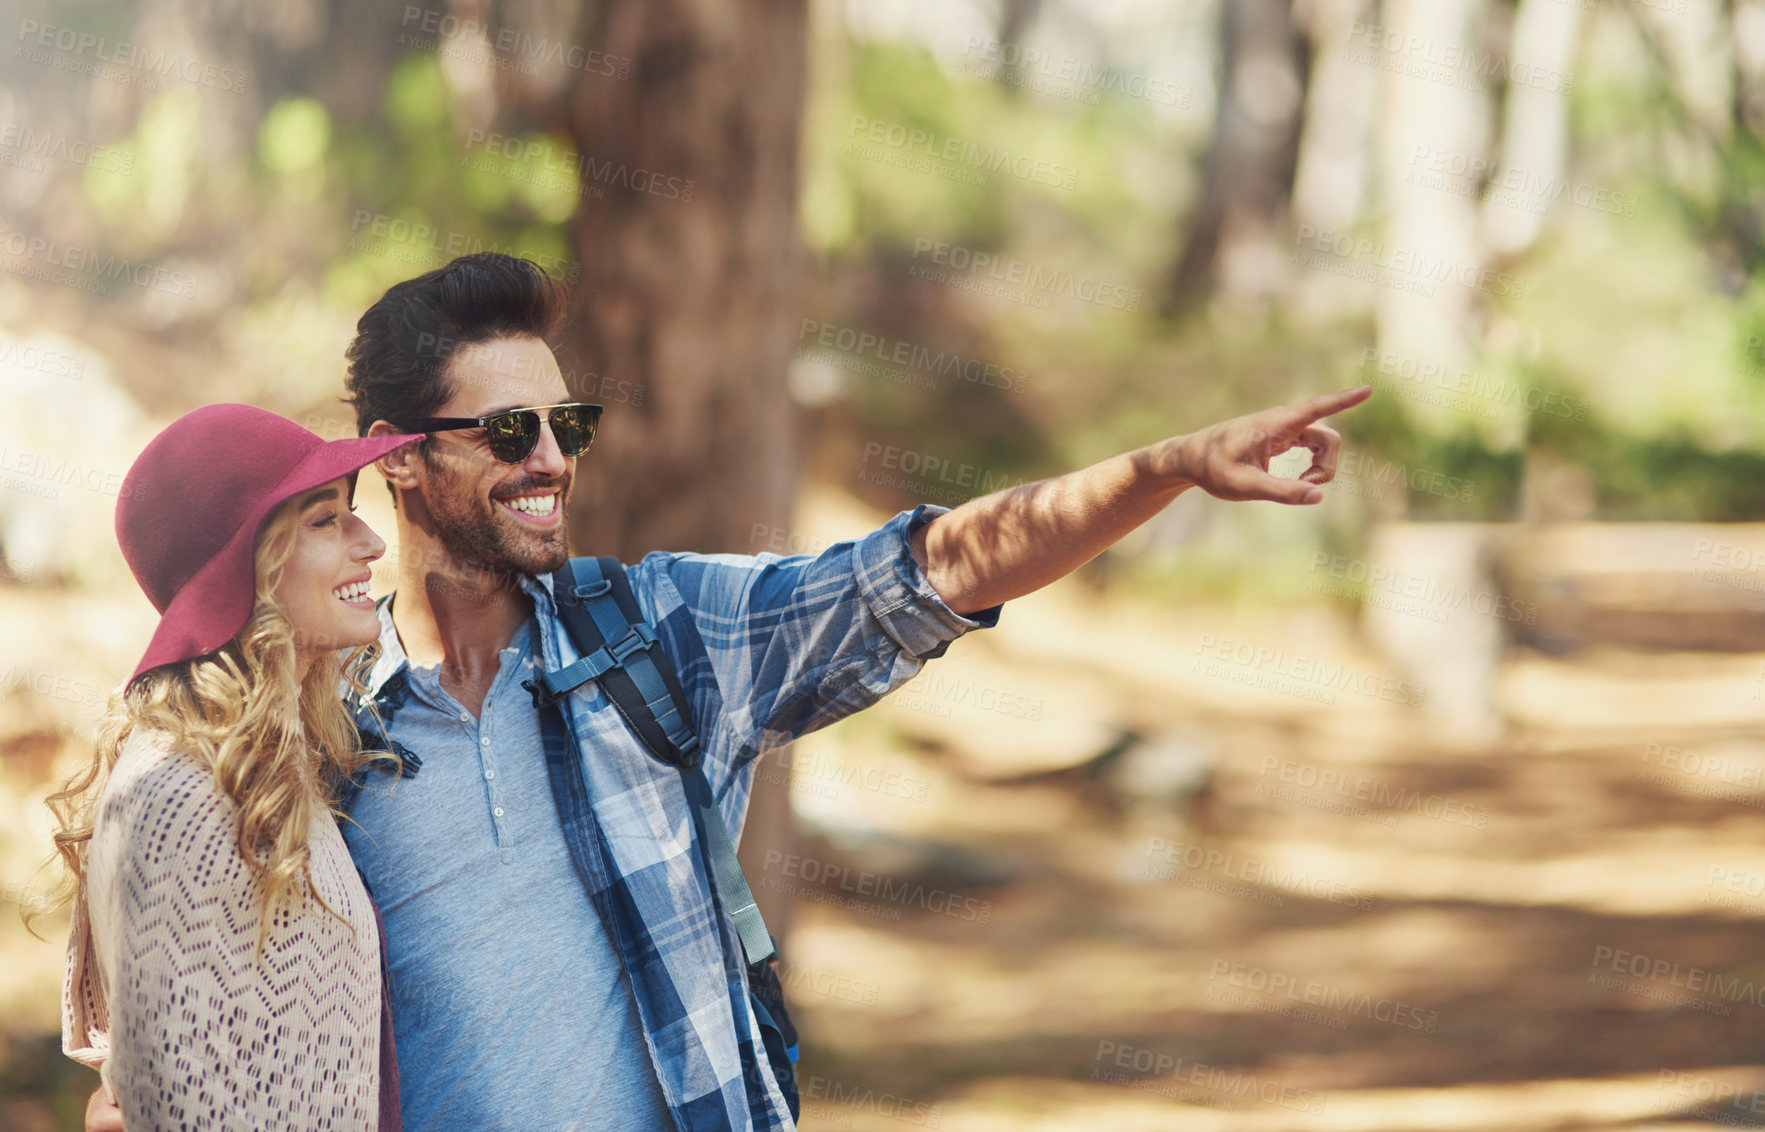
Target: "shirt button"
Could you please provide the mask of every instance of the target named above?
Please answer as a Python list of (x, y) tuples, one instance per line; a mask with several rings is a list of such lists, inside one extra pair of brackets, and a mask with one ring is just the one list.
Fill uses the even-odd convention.
[(488, 736), (481, 738), (481, 746), (487, 747), (491, 745)]
[(484, 778), (487, 780), (494, 778), (494, 770), (488, 769), (484, 771)]
[(496, 807), (493, 812), (495, 816), (499, 817), (503, 816), (504, 810), (500, 807)]
[(461, 722), (468, 723), (471, 721), (471, 717), (468, 713), (462, 712), (459, 718)]

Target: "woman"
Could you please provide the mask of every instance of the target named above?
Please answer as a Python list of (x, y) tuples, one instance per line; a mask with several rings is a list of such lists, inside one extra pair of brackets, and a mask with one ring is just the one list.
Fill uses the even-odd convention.
[(50, 800), (61, 822), (56, 848), (70, 869), (75, 912), (63, 998), (64, 1050), (98, 1070), (128, 1129), (396, 1129), (397, 1091), (378, 917), (334, 823), (332, 783), (367, 766), (353, 718), (339, 696), (345, 681), (354, 685), (379, 631), (367, 566), (386, 549), (350, 504), (358, 470), (418, 435), (325, 441), (283, 417), (246, 406), (218, 404), (180, 417), (146, 447), (122, 485), (116, 525), (123, 555), (162, 617), (143, 659), (106, 714), (93, 763)]

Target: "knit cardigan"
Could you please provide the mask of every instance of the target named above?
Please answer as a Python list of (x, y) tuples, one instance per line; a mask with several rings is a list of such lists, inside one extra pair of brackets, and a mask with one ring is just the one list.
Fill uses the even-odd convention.
[(378, 918), (331, 814), (317, 806), (309, 834), (311, 880), (345, 924), (313, 902), (277, 909), (257, 964), (262, 889), (247, 869), (236, 845), (235, 804), (215, 787), (213, 770), (175, 748), (165, 735), (136, 733), (127, 740), (99, 799), (83, 884), (77, 896), (63, 989), (63, 1051), (98, 1070), (132, 1132), (166, 1129), (373, 1130), (380, 1125), (384, 986)]

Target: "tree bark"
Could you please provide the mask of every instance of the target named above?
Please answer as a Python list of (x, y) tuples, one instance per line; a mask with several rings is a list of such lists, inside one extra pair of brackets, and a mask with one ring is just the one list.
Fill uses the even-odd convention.
[(1220, 5), (1219, 58), (1215, 126), (1205, 167), (1203, 194), (1188, 222), (1183, 250), (1172, 270), (1160, 306), (1166, 316), (1180, 313), (1205, 297), (1211, 290), (1234, 243), (1267, 241), (1286, 208), (1293, 186), (1310, 64), (1309, 44), (1294, 21), (1290, 0), (1226, 0)]
[[(652, 549), (752, 553), (764, 549), (773, 528), (787, 529), (800, 461), (795, 412), (785, 384), (800, 312), (803, 268), (797, 209), (802, 111), (805, 97), (807, 10), (804, 0), (620, 0), (596, 6), (580, 41), (630, 63), (627, 78), (582, 72), (561, 99), (566, 128), (583, 160), (585, 194), (571, 224), (581, 274), (564, 367), (572, 394), (607, 405), (594, 453), (578, 467), (571, 532), (574, 554), (615, 554), (630, 563)], [(740, 855), (751, 878), (768, 850), (791, 851), (797, 842), (788, 807), (788, 775), (757, 776)], [(773, 934), (785, 939), (790, 901), (756, 882), (756, 896)]]
[(571, 224), (581, 275), (567, 366), (572, 390), (608, 405), (595, 453), (579, 470), (571, 536), (576, 553), (614, 553), (629, 562), (654, 549), (750, 552), (758, 548), (755, 529), (787, 526), (798, 462), (794, 417), (785, 382), (800, 304), (802, 249), (798, 231), (799, 134), (805, 86), (806, 5), (800, 0), (757, 0), (735, 5), (687, 0), (630, 0), (600, 6), (585, 42), (632, 62), (627, 80), (585, 73), (566, 96), (567, 127), (589, 170), (583, 181), (605, 195), (582, 201)]

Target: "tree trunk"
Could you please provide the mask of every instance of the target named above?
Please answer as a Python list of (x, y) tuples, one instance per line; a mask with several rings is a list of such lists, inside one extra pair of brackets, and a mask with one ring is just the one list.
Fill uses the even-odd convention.
[[(1220, 6), (1218, 89), (1214, 130), (1206, 162), (1202, 195), (1188, 222), (1183, 250), (1171, 273), (1160, 307), (1164, 315), (1178, 314), (1207, 296), (1235, 251), (1269, 243), (1291, 196), (1310, 64), (1309, 46), (1293, 18), (1290, 0), (1226, 0)], [(1285, 283), (1278, 276), (1252, 268), (1227, 273), (1230, 290), (1272, 290)], [(1241, 258), (1248, 265), (1269, 259), (1251, 254)]]
[[(585, 195), (571, 224), (581, 275), (565, 368), (572, 394), (607, 405), (595, 452), (579, 466), (571, 530), (574, 554), (616, 554), (629, 563), (652, 549), (758, 553), (774, 528), (788, 528), (799, 462), (794, 410), (785, 384), (801, 304), (802, 254), (798, 223), (799, 137), (805, 93), (807, 12), (804, 0), (750, 0), (737, 4), (684, 0), (622, 0), (598, 6), (582, 41), (630, 62), (628, 78), (584, 72), (562, 97), (567, 129), (584, 161)], [(740, 854), (751, 878), (767, 849), (792, 849), (787, 775), (757, 776)], [(789, 909), (784, 897), (755, 883), (757, 898), (774, 934), (784, 939)]]
[(579, 471), (572, 533), (576, 553), (615, 553), (628, 562), (653, 549), (751, 552), (759, 548), (755, 529), (787, 526), (799, 455), (785, 379), (799, 314), (802, 252), (798, 230), (799, 133), (804, 99), (806, 7), (800, 0), (756, 0), (736, 5), (675, 0), (628, 0), (601, 6), (587, 40), (608, 54), (633, 60), (626, 80), (588, 73), (566, 97), (567, 127), (588, 168), (583, 184), (605, 195), (583, 200), (571, 224), (582, 267), (568, 369), (572, 391), (608, 405), (596, 451)]
[[(1386, 52), (1380, 168), (1386, 217), (1381, 240), (1394, 261), (1431, 266), (1425, 271), (1392, 270), (1392, 280), (1412, 286), (1376, 286), (1377, 347), (1388, 356), (1439, 367), (1444, 374), (1476, 370), (1480, 327), (1500, 282), (1478, 288), (1489, 253), (1479, 229), (1479, 209), (1474, 187), (1432, 184), (1425, 161), (1438, 159), (1450, 169), (1491, 154), (1496, 78), (1483, 80), (1441, 50), (1435, 60), (1412, 64), (1413, 74), (1394, 69), (1404, 59)], [(1513, 59), (1510, 43), (1500, 39), (1484, 44), (1491, 35), (1489, 0), (1427, 0), (1426, 4), (1387, 1), (1380, 19), (1387, 43), (1421, 43), (1487, 50), (1489, 57)], [(1405, 411), (1439, 429), (1449, 425), (1454, 412), (1446, 406), (1411, 404)]]

